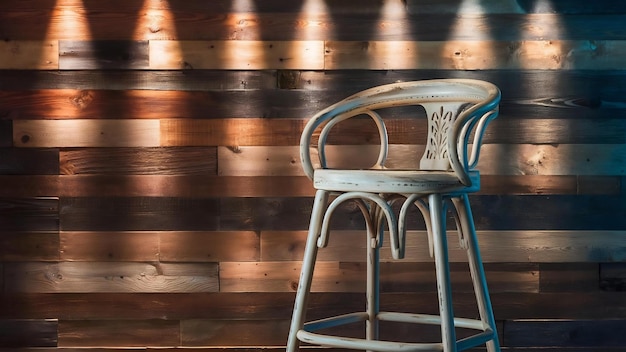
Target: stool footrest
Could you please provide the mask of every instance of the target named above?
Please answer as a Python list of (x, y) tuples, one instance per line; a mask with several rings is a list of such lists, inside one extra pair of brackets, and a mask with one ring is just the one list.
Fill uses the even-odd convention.
[[(302, 342), (337, 348), (358, 349), (380, 352), (434, 352), (443, 351), (443, 343), (412, 343), (362, 339), (315, 333), (313, 331), (359, 322), (367, 321), (369, 317), (368, 312), (355, 312), (317, 320), (305, 323), (303, 329), (298, 331), (296, 336)], [(481, 320), (464, 318), (454, 318), (454, 327), (481, 330), (476, 334), (456, 341), (458, 351), (466, 350), (486, 343), (494, 338), (494, 331), (485, 325)], [(377, 321), (390, 321), (404, 323), (436, 325), (440, 325), (442, 320), (439, 315), (420, 314), (396, 312), (378, 312)]]

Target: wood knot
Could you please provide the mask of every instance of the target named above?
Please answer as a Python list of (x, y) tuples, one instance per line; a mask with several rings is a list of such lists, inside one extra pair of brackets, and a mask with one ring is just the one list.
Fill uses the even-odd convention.
[(80, 91), (79, 94), (69, 97), (71, 104), (80, 109), (83, 109), (87, 107), (93, 100), (94, 99), (92, 94), (88, 91)]

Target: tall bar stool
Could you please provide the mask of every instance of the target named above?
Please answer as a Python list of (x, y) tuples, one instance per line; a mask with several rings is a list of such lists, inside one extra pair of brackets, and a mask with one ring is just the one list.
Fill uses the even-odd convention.
[[(476, 167), (483, 135), (487, 124), (499, 114), (500, 90), (491, 83), (466, 79), (442, 79), (397, 83), (379, 86), (355, 94), (319, 112), (308, 121), (301, 136), (300, 147), (301, 162), (305, 173), (313, 182), (316, 191), (287, 345), (287, 352), (295, 352), (301, 342), (317, 346), (386, 352), (427, 351), (461, 351), (485, 344), (489, 352), (500, 351), (494, 318), (468, 198), (468, 194), (480, 190), (480, 177)], [(345, 201), (354, 201), (364, 215), (368, 239), (367, 262), (366, 307), (362, 311), (305, 322), (307, 306), (318, 249), (327, 245), (329, 238), (329, 222), (334, 211)], [(431, 256), (434, 256), (439, 306), (439, 315), (379, 311), (379, 254), (384, 234), (388, 231), (393, 259), (404, 258), (407, 214), (414, 205), (422, 215), (426, 225)], [(327, 166), (326, 142), (332, 127), (352, 117), (369, 117), (376, 123), (381, 142), (377, 160), (370, 169), (332, 169)], [(381, 108), (420, 106), (426, 111), (428, 134), (424, 153), (415, 169), (387, 169), (388, 139)], [(470, 272), (477, 302), (480, 319), (454, 317), (446, 234), (446, 216), (449, 204), (455, 219), (461, 245), (467, 252)], [(379, 321), (437, 325), (441, 327), (441, 342), (427, 343), (414, 343), (379, 340)], [(364, 322), (365, 338), (359, 338), (323, 333), (341, 325)], [(456, 328), (472, 329), (472, 335), (461, 339), (456, 338)], [(317, 150), (311, 145), (315, 135), (318, 139)], [(317, 154), (317, 163), (312, 163), (312, 154)]]

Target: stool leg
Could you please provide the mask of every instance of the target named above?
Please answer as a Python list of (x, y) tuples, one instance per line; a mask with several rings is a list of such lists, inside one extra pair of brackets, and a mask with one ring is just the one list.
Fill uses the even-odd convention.
[(297, 337), (297, 332), (303, 327), (307, 306), (318, 248), (317, 241), (320, 234), (322, 221), (326, 207), (328, 203), (328, 191), (317, 190), (315, 197), (310, 222), (309, 230), (306, 243), (301, 272), (298, 285), (287, 344), (287, 352), (296, 352), (299, 344)]
[[(367, 276), (366, 299), (368, 318), (366, 325), (366, 339), (371, 340), (379, 340), (379, 326), (378, 322), (379, 304), (379, 295), (380, 259), (379, 255), (380, 251), (377, 241), (377, 233), (368, 228), (367, 233)], [(370, 217), (372, 218), (376, 217), (375, 212), (370, 211)], [(379, 225), (377, 221), (374, 221), (375, 227)]]
[(456, 352), (456, 337), (454, 325), (454, 316), (452, 302), (448, 253), (445, 218), (446, 211), (441, 194), (431, 194), (429, 197), (429, 205), (432, 225), (434, 253), (438, 295), (441, 320), (441, 329), (443, 349), (444, 352)]
[(499, 339), (497, 333), (493, 311), (490, 299), (484, 270), (471, 210), (467, 193), (458, 198), (453, 198), (453, 203), (456, 207), (462, 229), (461, 230), (467, 241), (467, 252), (469, 265), (480, 316), (483, 323), (491, 328), (494, 333), (493, 339), (486, 343), (488, 352), (499, 352), (500, 348)]

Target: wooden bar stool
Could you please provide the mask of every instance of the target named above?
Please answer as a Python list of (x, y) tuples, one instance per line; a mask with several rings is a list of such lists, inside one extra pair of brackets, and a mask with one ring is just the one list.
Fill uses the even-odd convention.
[[(476, 169), (483, 134), (488, 123), (497, 116), (500, 97), (500, 90), (491, 83), (466, 79), (440, 79), (389, 84), (368, 89), (353, 95), (319, 112), (308, 121), (301, 136), (300, 147), (301, 160), (305, 173), (313, 182), (316, 192), (287, 345), (287, 352), (295, 352), (301, 342), (321, 346), (384, 352), (413, 351), (461, 351), (485, 344), (489, 352), (500, 351), (499, 343), (468, 197), (469, 193), (478, 191), (480, 187), (479, 173)], [(327, 245), (329, 237), (329, 222), (334, 211), (345, 201), (354, 201), (364, 215), (368, 239), (366, 305), (363, 311), (345, 314), (314, 321), (304, 322), (318, 249)], [(431, 253), (434, 257), (439, 305), (439, 315), (433, 315), (403, 312), (387, 312), (379, 310), (379, 253), (384, 234), (388, 231), (393, 259), (403, 259), (404, 253), (407, 215), (414, 205), (425, 220)], [(332, 128), (339, 123), (354, 117), (370, 117), (377, 126), (380, 139), (380, 148), (376, 162), (368, 169), (335, 169), (328, 167), (326, 141)], [(414, 106), (425, 110), (428, 132), (425, 148), (418, 167), (397, 169), (387, 168), (388, 136), (382, 115), (385, 108)], [(446, 234), (446, 216), (449, 204), (454, 216), (462, 247), (466, 249), (480, 320), (454, 317)], [(378, 326), (380, 321), (441, 325), (441, 342), (419, 343), (379, 340)], [(365, 322), (365, 338), (330, 335), (319, 331), (357, 322)], [(457, 340), (456, 328), (472, 329), (471, 336)], [(311, 145), (314, 136), (318, 138), (317, 148)], [(312, 163), (312, 154), (316, 156), (317, 162)]]

